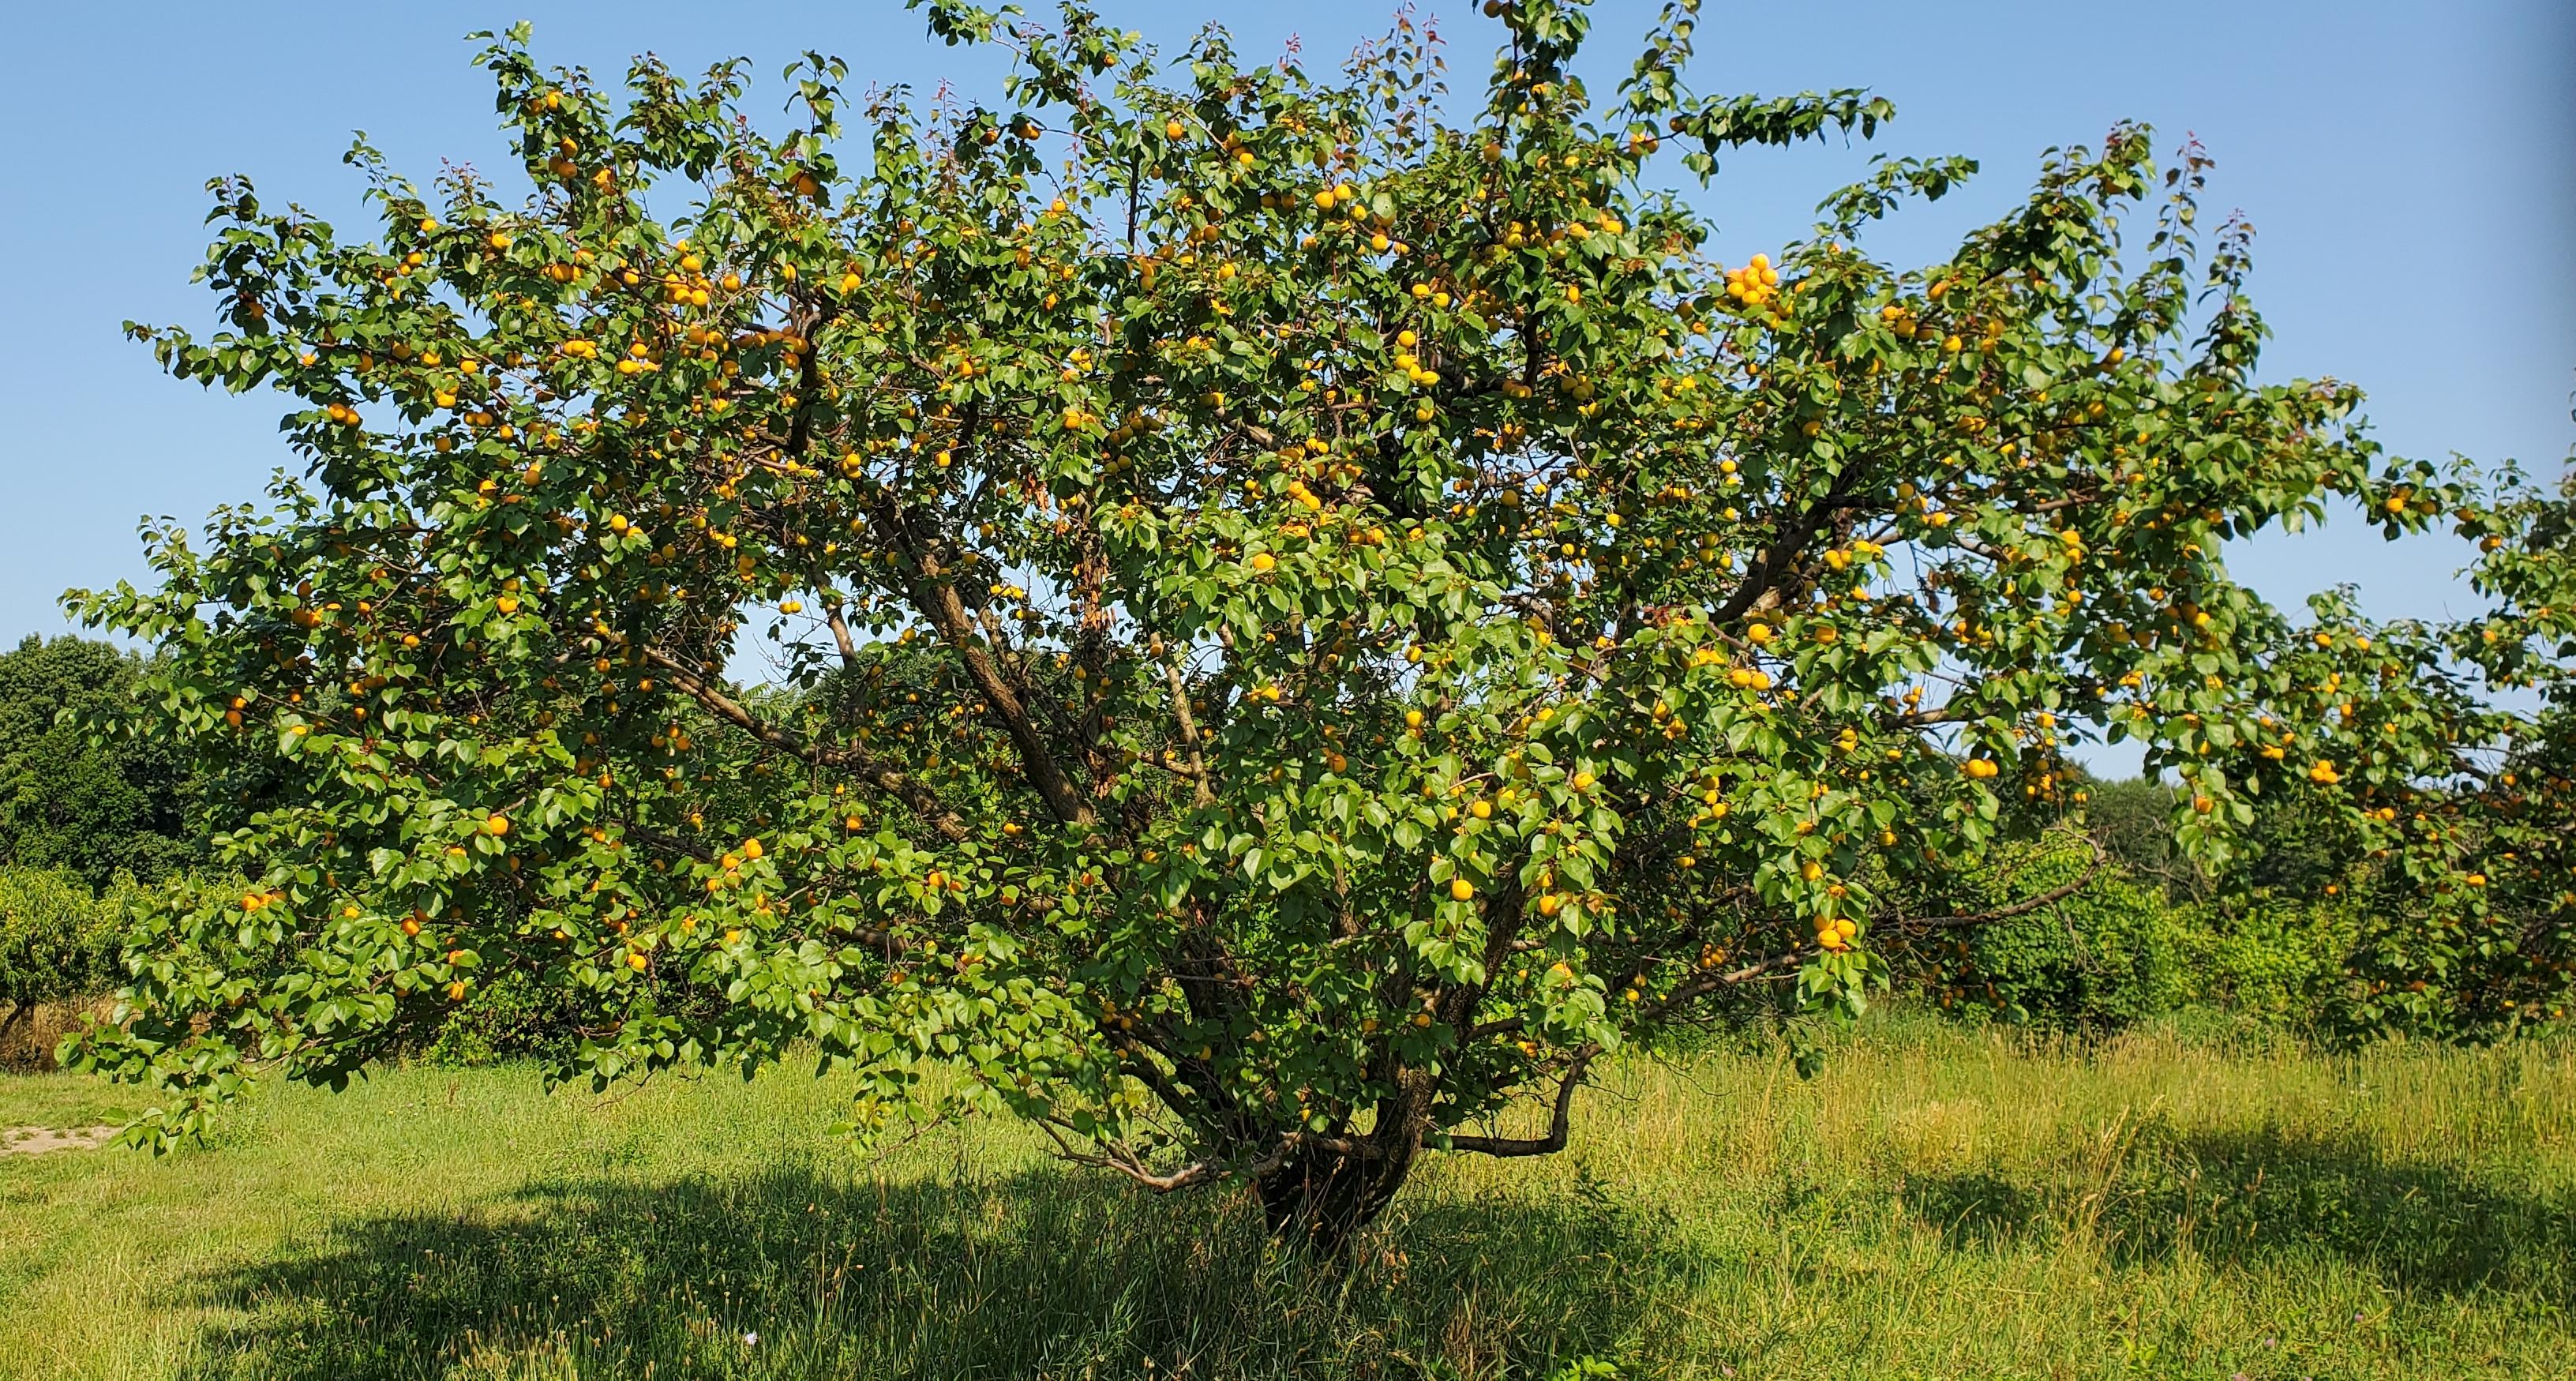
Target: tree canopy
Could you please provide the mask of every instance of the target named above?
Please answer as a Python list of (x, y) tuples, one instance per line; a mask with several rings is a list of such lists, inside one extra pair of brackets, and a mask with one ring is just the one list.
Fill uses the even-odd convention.
[[(1937, 265), (1900, 270), (1860, 248), (1871, 221), (1972, 174), (1965, 160), (1880, 159), (1799, 244), (1729, 266), (1661, 159), (1705, 180), (1732, 149), (1874, 130), (1892, 110), (1865, 92), (1711, 98), (1685, 85), (1696, 6), (1673, 4), (1606, 94), (1578, 73), (1580, 6), (1517, 0), (1482, 96), (1447, 118), (1441, 46), (1408, 19), (1337, 72), (1240, 60), (1213, 28), (1173, 59), (1073, 5), (1050, 27), (945, 2), (933, 31), (1013, 55), (995, 104), (845, 96), (841, 63), (812, 53), (786, 71), (799, 118), (763, 133), (736, 62), (689, 81), (645, 57), (618, 89), (536, 62), (520, 29), (481, 52), (530, 191), (455, 165), (425, 190), (353, 148), (382, 223), (362, 240), (219, 179), (207, 264), (219, 329), (136, 328), (175, 377), (291, 396), (283, 433), (304, 464), (260, 505), (146, 529), (158, 587), (72, 596), (83, 616), (157, 645), (152, 729), (210, 758), (268, 760), (276, 802), (220, 848), (262, 881), (220, 908), (167, 908), (133, 935), (127, 1013), (83, 1058), (171, 1093), (149, 1133), (181, 1135), (258, 1069), (336, 1083), (504, 971), (535, 975), (584, 1005), (572, 1073), (606, 1081), (676, 1064), (755, 1068), (801, 1049), (861, 1073), (863, 1129), (974, 1107), (1034, 1120), (1070, 1155), (1163, 1189), (1249, 1177), (1277, 1222), (1336, 1237), (1381, 1207), (1425, 1149), (1526, 1156), (1564, 1145), (1573, 1091), (1606, 1052), (1705, 1023), (1856, 1011), (1887, 972), (1872, 943), (2005, 914), (1906, 914), (1908, 888), (2080, 813), (2068, 747), (2130, 740), (2178, 780), (2175, 843), (2212, 856), (2269, 795), (2304, 787), (2350, 857), (2381, 849), (2458, 923), (2389, 937), (2391, 977), (2426, 972), (2411, 944), (2491, 945), (2478, 920), (2510, 878), (2520, 923), (2565, 927), (2566, 765), (2519, 764), (2537, 721), (2489, 704), (2482, 676), (2544, 683), (2565, 720), (2567, 501), (2384, 455), (2359, 428), (2350, 384), (2259, 381), (2247, 225), (2201, 223), (2202, 151), (2160, 171), (2143, 127), (2049, 153), (2028, 198)], [(2319, 521), (2345, 500), (2393, 536), (2449, 523), (2494, 541), (2483, 571), (2501, 611), (2482, 631), (2372, 628), (2332, 600), (2294, 621), (2228, 575), (2228, 541)], [(765, 646), (774, 685), (726, 674)], [(2474, 861), (2510, 834), (2515, 865)]]
[(143, 676), (139, 659), (102, 643), (65, 636), (47, 641), (31, 635), (0, 657), (0, 865), (75, 870), (94, 887), (106, 887), (120, 871), (152, 883), (203, 857), (202, 834), (190, 819), (198, 784), (188, 777), (184, 752), (146, 740), (100, 741), (95, 727), (125, 709)]

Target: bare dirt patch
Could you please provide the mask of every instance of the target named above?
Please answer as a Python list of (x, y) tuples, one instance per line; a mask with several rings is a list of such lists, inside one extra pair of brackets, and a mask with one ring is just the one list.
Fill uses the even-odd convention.
[(59, 1151), (95, 1149), (115, 1137), (117, 1129), (108, 1125), (74, 1129), (60, 1129), (40, 1127), (16, 1127), (0, 1129), (0, 1155), (35, 1155)]

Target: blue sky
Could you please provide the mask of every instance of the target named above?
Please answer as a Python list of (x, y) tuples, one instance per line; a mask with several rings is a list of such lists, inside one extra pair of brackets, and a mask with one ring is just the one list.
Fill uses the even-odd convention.
[[(1884, 258), (1926, 262), (2020, 197), (2045, 147), (2093, 141), (2117, 118), (2150, 121), (2166, 149), (2195, 132), (2218, 158), (2212, 209), (2240, 208), (2259, 229), (2254, 295), (2278, 334), (2265, 366), (2274, 379), (2331, 373), (2365, 386), (2380, 438), (2400, 453), (2507, 458), (2554, 475), (2576, 434), (2576, 8), (2563, 0), (2460, 0), (2439, 4), (2170, 1), (2151, 6), (1873, 0), (1755, 8), (1709, 2), (1692, 84), (1703, 92), (1870, 86), (1900, 111), (1875, 142), (1738, 156), (1700, 200), (1720, 225), (1719, 255), (1736, 260), (1801, 233), (1823, 193), (1857, 175), (1869, 153), (1969, 154), (1985, 169), (1963, 193), (1905, 214), (1870, 241)], [(293, 199), (344, 223), (356, 222), (358, 180), (338, 159), (358, 128), (424, 183), (443, 159), (506, 167), (488, 90), (462, 34), (532, 19), (540, 57), (613, 74), (646, 49), (689, 71), (737, 53), (768, 77), (808, 47), (849, 58), (855, 87), (883, 81), (993, 91), (990, 58), (933, 44), (896, 0), (843, 4), (488, 3), (288, 5), (244, 1), (222, 5), (29, 5), (0, 24), (20, 56), (0, 99), (13, 173), (0, 239), (13, 325), (0, 333), (0, 469), (11, 519), (0, 545), (0, 639), (67, 628), (55, 601), (64, 588), (143, 576), (135, 520), (248, 500), (288, 455), (275, 437), (276, 399), (209, 395), (159, 376), (147, 351), (121, 338), (121, 321), (206, 323), (209, 301), (187, 279), (203, 248), (204, 180), (221, 172), (249, 173), (272, 203)], [(2440, 538), (2389, 545), (2348, 522), (2320, 533), (2258, 539), (2233, 556), (2239, 572), (2276, 600), (2349, 581), (2382, 617), (2465, 608), (2460, 549)], [(1386, 29), (1389, 0), (1303, 0), (1295, 6), (1108, 0), (1108, 15), (1176, 49), (1199, 22), (1223, 19), (1246, 55), (1271, 55), (1293, 31), (1316, 62)], [(1481, 83), (1499, 30), (1455, 1), (1435, 7), (1461, 89)], [(1594, 72), (1610, 76), (1656, 9), (1642, 0), (1604, 0), (1596, 9)], [(777, 108), (775, 85), (755, 91), (755, 112)]]

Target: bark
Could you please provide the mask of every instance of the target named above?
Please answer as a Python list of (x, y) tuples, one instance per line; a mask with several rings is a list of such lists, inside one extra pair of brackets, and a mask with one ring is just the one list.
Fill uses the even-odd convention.
[(1350, 1139), (1348, 1150), (1307, 1145), (1254, 1181), (1267, 1224), (1272, 1234), (1323, 1258), (1343, 1254), (1357, 1233), (1375, 1220), (1390, 1204), (1416, 1164), (1423, 1147), (1433, 1089), (1428, 1074), (1409, 1070), (1398, 1078), (1397, 1090), (1379, 1101), (1376, 1128), (1365, 1138)]
[(1302, 1151), (1254, 1183), (1271, 1234), (1321, 1257), (1339, 1256), (1355, 1236), (1385, 1209), (1408, 1176), (1421, 1147), (1417, 1144), (1380, 1148), (1380, 1155), (1363, 1157), (1323, 1150)]

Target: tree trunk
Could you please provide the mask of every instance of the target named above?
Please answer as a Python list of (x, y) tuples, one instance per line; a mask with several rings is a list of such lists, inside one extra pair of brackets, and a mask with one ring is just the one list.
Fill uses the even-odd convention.
[(1379, 1157), (1363, 1157), (1323, 1151), (1301, 1153), (1255, 1183), (1271, 1233), (1319, 1256), (1337, 1256), (1349, 1245), (1350, 1239), (1383, 1211), (1409, 1174), (1415, 1150), (1387, 1148)]
[(1399, 1091), (1380, 1100), (1374, 1130), (1357, 1141), (1356, 1152), (1304, 1148), (1254, 1183), (1271, 1233), (1321, 1256), (1339, 1256), (1357, 1232), (1375, 1220), (1400, 1190), (1422, 1149), (1432, 1091), (1428, 1077), (1417, 1072), (1399, 1078)]

